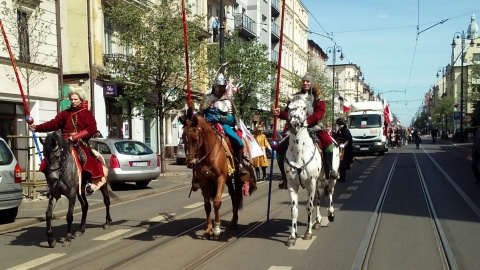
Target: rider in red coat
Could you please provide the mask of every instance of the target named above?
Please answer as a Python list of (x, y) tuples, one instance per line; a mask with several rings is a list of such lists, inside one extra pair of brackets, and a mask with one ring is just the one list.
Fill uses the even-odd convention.
[[(53, 119), (42, 124), (37, 125), (33, 124), (29, 126), (30, 131), (43, 132), (49, 132), (59, 130), (63, 133), (64, 137), (72, 142), (83, 165), (83, 170), (89, 173), (92, 178), (100, 178), (105, 176), (102, 165), (90, 151), (89, 139), (97, 133), (97, 124), (92, 112), (82, 106), (82, 104), (85, 99), (85, 94), (82, 88), (71, 88), (68, 94), (71, 104), (70, 108), (61, 112)], [(42, 160), (40, 167), (41, 172), (47, 169), (46, 158)], [(93, 194), (94, 190), (88, 183), (86, 189), (88, 195)]]
[[(307, 73), (302, 77), (302, 89), (294, 95), (303, 95), (307, 103), (307, 122), (308, 128), (314, 130), (319, 140), (319, 145), (324, 154), (323, 162), (324, 160), (325, 174), (327, 179), (335, 179), (338, 177), (338, 173), (332, 169), (333, 151), (333, 140), (327, 132), (319, 128), (318, 124), (324, 117), (326, 109), (326, 103), (323, 97), (320, 87), (316, 85), (313, 76)], [(288, 120), (288, 103), (286, 107), (282, 112), (279, 108), (274, 108), (273, 113), (278, 115), (280, 119)], [(286, 188), (285, 178), (279, 185), (280, 188)], [(288, 139), (284, 139), (280, 144), (288, 144)], [(282, 149), (286, 150), (289, 146), (283, 147), (279, 146), (278, 149)], [(284, 176), (284, 172), (282, 172), (282, 177)], [(282, 171), (282, 166), (279, 167)], [(278, 153), (282, 155), (285, 153)]]

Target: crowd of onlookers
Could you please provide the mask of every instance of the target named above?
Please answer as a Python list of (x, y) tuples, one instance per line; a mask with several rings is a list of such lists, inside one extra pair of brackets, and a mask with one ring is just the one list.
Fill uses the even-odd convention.
[[(407, 127), (389, 127), (386, 134), (389, 148), (395, 148), (400, 147), (403, 145), (407, 145), (415, 142), (414, 134), (415, 130), (415, 128)], [(433, 129), (432, 127), (432, 136), (433, 142), (434, 144), (438, 133), (438, 132), (435, 126)]]

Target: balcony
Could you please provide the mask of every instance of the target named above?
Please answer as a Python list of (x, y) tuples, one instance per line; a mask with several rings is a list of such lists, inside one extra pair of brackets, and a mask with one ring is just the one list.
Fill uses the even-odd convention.
[(271, 61), (272, 61), (278, 64), (279, 57), (279, 53), (274, 50), (271, 50)]
[(274, 42), (278, 42), (280, 38), (280, 28), (276, 23), (272, 22), (271, 27), (271, 41)]
[(117, 63), (116, 62), (121, 60), (125, 61), (127, 58), (128, 57), (124, 54), (116, 53), (112, 54), (103, 54), (103, 60), (104, 66), (108, 66), (106, 65), (111, 64)]
[(247, 37), (252, 38), (256, 37), (256, 31), (255, 33), (256, 27), (256, 23), (250, 18), (244, 14), (242, 13), (236, 13), (235, 16), (235, 24), (234, 28), (242, 35)]
[(279, 0), (272, 0), (271, 3), (272, 3), (271, 8), (271, 13), (272, 17), (278, 17), (280, 14)]

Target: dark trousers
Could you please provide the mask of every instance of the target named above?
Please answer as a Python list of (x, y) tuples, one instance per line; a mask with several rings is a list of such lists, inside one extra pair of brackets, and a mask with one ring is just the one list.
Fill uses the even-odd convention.
[(218, 28), (213, 28), (213, 42), (217, 42), (218, 32)]
[(478, 166), (480, 162), (480, 157), (477, 155), (472, 155), (472, 157), (471, 168), (476, 180), (475, 185), (476, 183), (476, 185), (480, 183), (480, 172), (478, 168)]

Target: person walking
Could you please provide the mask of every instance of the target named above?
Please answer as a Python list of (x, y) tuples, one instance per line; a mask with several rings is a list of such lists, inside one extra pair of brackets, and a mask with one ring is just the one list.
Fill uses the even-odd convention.
[[(252, 160), (252, 164), (255, 168), (256, 176), (258, 181), (263, 181), (265, 180), (267, 175), (266, 173), (266, 169), (268, 166), (268, 160), (266, 154), (267, 149), (271, 149), (270, 145), (264, 133), (264, 126), (260, 124), (258, 125), (257, 125), (255, 130), (253, 136), (261, 148), (263, 152), (263, 155), (261, 156), (254, 157)], [(260, 177), (260, 167), (262, 171), (262, 177)]]
[(471, 168), (475, 177), (476, 180), (475, 185), (479, 185), (480, 183), (480, 172), (478, 168), (478, 166), (480, 162), (480, 127), (476, 132), (472, 149), (471, 154), (472, 161), (471, 162)]
[(434, 126), (431, 130), (432, 143), (434, 144), (436, 143), (436, 139), (438, 135), (438, 129)]
[(218, 32), (218, 17), (214, 17), (212, 21), (212, 26), (213, 38), (213, 42), (217, 42)]
[(336, 121), (337, 127), (337, 131), (333, 134), (334, 139), (340, 144), (340, 152), (344, 151), (340, 155), (341, 161), (340, 159), (339, 173), (340, 175), (338, 181), (345, 182), (346, 175), (346, 171), (350, 169), (353, 162), (353, 141), (352, 136), (343, 118), (338, 118)]
[(412, 134), (412, 138), (414, 141), (416, 145), (416, 149), (419, 149), (419, 145), (421, 142), (421, 138), (420, 131), (417, 129), (415, 129)]

